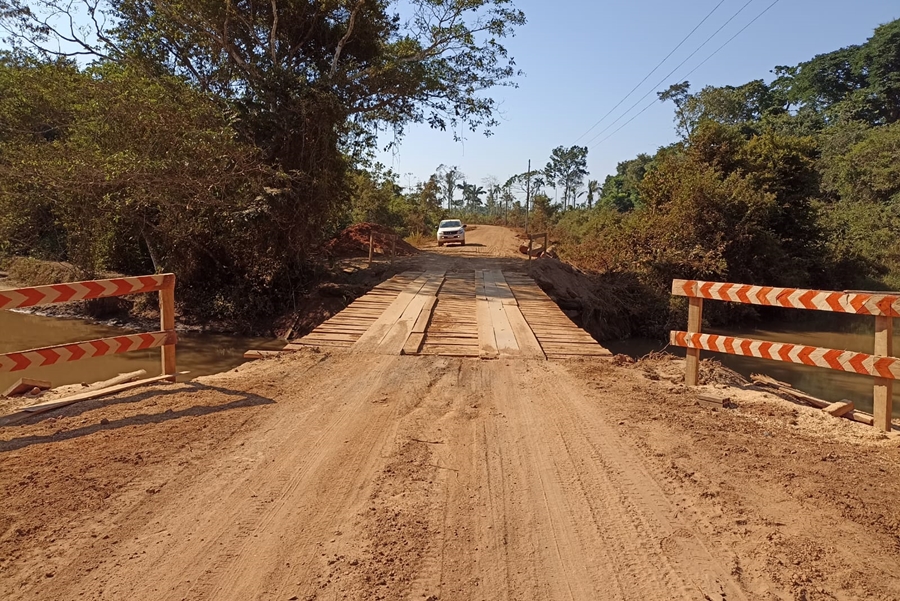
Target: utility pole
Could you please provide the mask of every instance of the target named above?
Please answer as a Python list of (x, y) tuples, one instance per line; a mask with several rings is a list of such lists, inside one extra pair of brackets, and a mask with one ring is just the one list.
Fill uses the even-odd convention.
[(525, 231), (526, 235), (528, 234), (529, 226), (529, 214), (530, 192), (531, 168), (531, 160), (529, 160), (528, 163), (527, 179), (526, 192)]

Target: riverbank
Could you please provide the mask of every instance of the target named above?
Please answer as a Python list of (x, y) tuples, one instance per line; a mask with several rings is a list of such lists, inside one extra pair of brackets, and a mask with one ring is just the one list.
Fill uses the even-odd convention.
[[(370, 268), (365, 259), (358, 257), (340, 258), (328, 267), (322, 269), (317, 282), (304, 291), (298, 291), (291, 302), (294, 307), (279, 314), (259, 315), (252, 321), (233, 322), (213, 319), (183, 311), (180, 305), (176, 304), (176, 330), (180, 332), (202, 333), (248, 337), (269, 337), (285, 339), (305, 334), (367, 292), (374, 286), (402, 270), (384, 257), (378, 257)], [(50, 317), (79, 319), (98, 326), (122, 328), (137, 331), (151, 331), (158, 328), (159, 314), (155, 296), (136, 295), (86, 302), (76, 302), (23, 309), (19, 312)], [(77, 281), (83, 278), (71, 264), (20, 258), (7, 265), (5, 270), (0, 270), (0, 290)], [(123, 277), (121, 273), (102, 273), (95, 277), (101, 278)]]

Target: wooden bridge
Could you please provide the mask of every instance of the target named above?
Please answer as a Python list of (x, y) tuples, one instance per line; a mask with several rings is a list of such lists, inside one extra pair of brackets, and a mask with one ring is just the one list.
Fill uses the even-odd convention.
[[(435, 355), (482, 358), (515, 357), (558, 359), (581, 356), (608, 357), (612, 354), (570, 320), (548, 296), (527, 275), (494, 270), (447, 273), (443, 271), (405, 272), (384, 282), (305, 336), (284, 347), (287, 352), (310, 346), (345, 350), (349, 352), (394, 355)], [(249, 351), (246, 357), (256, 358), (269, 354), (263, 351)]]

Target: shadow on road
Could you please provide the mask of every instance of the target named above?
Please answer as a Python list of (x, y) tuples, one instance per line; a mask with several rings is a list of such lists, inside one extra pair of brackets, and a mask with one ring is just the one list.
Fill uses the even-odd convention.
[[(187, 417), (197, 417), (242, 408), (255, 407), (275, 404), (275, 400), (257, 395), (193, 382), (189, 382), (168, 390), (153, 390), (111, 399), (105, 402), (94, 401), (80, 405), (74, 413), (67, 412), (64, 417), (72, 417), (94, 409), (125, 403), (137, 403), (162, 396), (174, 394), (197, 393), (216, 393), (227, 396), (240, 397), (228, 403), (199, 405), (178, 410), (169, 409), (163, 412), (150, 414), (144, 413), (64, 431), (59, 431), (49, 435), (38, 435), (24, 436), (0, 442), (0, 453), (18, 450), (37, 444), (46, 444), (88, 436), (99, 432), (113, 430), (136, 425), (159, 424)], [(50, 417), (59, 417), (59, 414), (32, 418), (13, 427), (33, 425)]]

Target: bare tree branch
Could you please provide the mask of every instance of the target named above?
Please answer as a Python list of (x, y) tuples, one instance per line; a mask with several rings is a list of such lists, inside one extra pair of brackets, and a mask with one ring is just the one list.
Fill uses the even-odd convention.
[(352, 35), (358, 14), (366, 0), (358, 0), (352, 11), (350, 16), (347, 30), (342, 38), (339, 42), (336, 49), (329, 74), (329, 78), (333, 79), (337, 72), (338, 65), (342, 51)]

